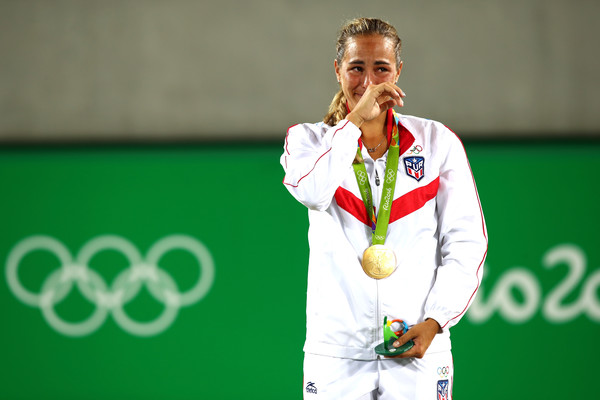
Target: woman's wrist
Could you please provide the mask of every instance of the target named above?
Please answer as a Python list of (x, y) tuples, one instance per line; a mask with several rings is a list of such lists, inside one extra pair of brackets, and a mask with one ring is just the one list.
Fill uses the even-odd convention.
[(364, 123), (364, 119), (360, 116), (355, 113), (351, 112), (346, 116), (346, 118), (345, 119), (351, 122), (359, 128), (360, 128), (363, 123)]
[(431, 318), (428, 318), (424, 321), (430, 321), (431, 325), (436, 327), (437, 333), (442, 333), (443, 331), (440, 325), (435, 319)]

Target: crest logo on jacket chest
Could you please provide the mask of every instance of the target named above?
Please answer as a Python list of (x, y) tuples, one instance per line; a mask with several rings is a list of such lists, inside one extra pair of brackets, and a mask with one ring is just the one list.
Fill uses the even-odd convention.
[(437, 399), (440, 400), (448, 400), (450, 399), (449, 394), (449, 381), (447, 380), (439, 380), (437, 383)]
[(406, 157), (403, 159), (406, 172), (408, 175), (419, 181), (424, 177), (424, 157), (420, 156), (412, 156), (410, 157)]

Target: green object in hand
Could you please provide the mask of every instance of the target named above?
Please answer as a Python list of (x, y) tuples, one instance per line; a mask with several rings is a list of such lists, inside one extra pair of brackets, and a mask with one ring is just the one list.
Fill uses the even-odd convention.
[[(408, 331), (408, 326), (404, 321), (399, 319), (388, 321), (387, 316), (384, 317), (383, 328), (384, 341), (375, 347), (375, 352), (380, 355), (387, 356), (396, 356), (410, 349), (414, 346), (414, 342), (411, 340), (399, 347), (394, 347), (393, 344), (399, 337)], [(402, 329), (398, 331), (394, 331), (392, 328), (392, 323), (399, 323)]]

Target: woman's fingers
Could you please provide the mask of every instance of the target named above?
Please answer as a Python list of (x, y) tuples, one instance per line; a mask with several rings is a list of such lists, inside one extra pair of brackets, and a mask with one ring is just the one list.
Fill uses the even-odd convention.
[(405, 96), (405, 95), (401, 88), (400, 88), (394, 84), (387, 82), (377, 85), (372, 85), (367, 88), (367, 94), (371, 90), (373, 94), (377, 97), (383, 95), (387, 95), (398, 100)]
[(397, 86), (390, 82), (385, 82), (377, 85), (371, 85), (367, 88), (359, 102), (352, 111), (360, 116), (363, 121), (369, 121), (377, 117), (382, 113), (395, 106), (403, 107), (404, 103), (402, 99), (406, 94)]
[(404, 105), (404, 103), (402, 99), (399, 100), (391, 99), (380, 104), (380, 107), (382, 111), (386, 111), (390, 108), (395, 107), (393, 106), (403, 107)]
[(397, 105), (397, 106), (402, 107), (404, 104), (403, 99), (406, 95), (402, 90), (402, 89), (395, 85), (390, 83), (385, 83), (380, 86), (377, 90), (380, 94), (377, 100), (380, 106), (385, 106), (385, 111), (390, 108)]

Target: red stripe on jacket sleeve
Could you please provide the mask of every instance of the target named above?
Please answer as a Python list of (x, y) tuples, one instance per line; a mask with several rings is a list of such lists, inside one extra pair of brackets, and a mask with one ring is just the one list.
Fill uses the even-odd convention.
[[(481, 282), (481, 281), (478, 277), (478, 283), (476, 288), (471, 295), (468, 301), (467, 300), (467, 304), (461, 312), (456, 316), (448, 320), (445, 324), (441, 326), (443, 330), (449, 323), (455, 319), (462, 317), (462, 316), (467, 310), (478, 290), (480, 286)], [(479, 272), (483, 265), (486, 257), (487, 255), (487, 247), (482, 259), (478, 267), (476, 272), (476, 276), (479, 276)]]
[[(332, 148), (330, 147), (329, 149), (319, 156), (310, 170), (297, 181), (295, 185), (290, 183), (285, 182), (285, 176), (282, 184), (294, 187), (298, 187), (300, 182), (311, 173), (315, 169), (317, 164), (326, 154), (330, 152)], [(297, 125), (295, 125), (289, 128), (288, 129), (288, 133), (286, 136), (286, 143), (285, 147), (286, 151), (290, 156), (291, 154), (288, 149), (288, 143), (289, 129)], [(345, 121), (347, 122), (341, 127), (337, 129), (336, 130), (333, 135), (332, 138), (333, 139), (339, 130), (344, 129), (349, 121)], [(287, 155), (286, 157), (286, 167), (287, 165)]]
[[(486, 244), (486, 248), (482, 258), (476, 271), (476, 275), (478, 283), (475, 289), (472, 293), (463, 310), (456, 316), (450, 319), (441, 327), (444, 328), (453, 320), (461, 317), (465, 314), (478, 290), (481, 284), (480, 271), (484, 264), (487, 255), (488, 249), (487, 245), (488, 241), (484, 217), (479, 196), (476, 186), (475, 179), (469, 162), (467, 157), (468, 166), (471, 173), (471, 177), (475, 188), (475, 192), (478, 202), (481, 219), (483, 237), (485, 238)], [(454, 134), (461, 144), (466, 157), (466, 151), (462, 142), (460, 138), (456, 133), (446, 126), (445, 126), (448, 130)]]
[(298, 125), (299, 124), (295, 124), (291, 126), (290, 126), (287, 131), (286, 133), (285, 144), (285, 150), (288, 155), (290, 154), (289, 150), (288, 149), (288, 142), (289, 130), (294, 127)]

